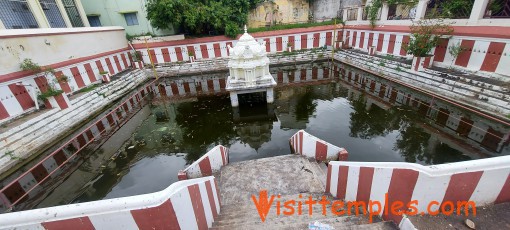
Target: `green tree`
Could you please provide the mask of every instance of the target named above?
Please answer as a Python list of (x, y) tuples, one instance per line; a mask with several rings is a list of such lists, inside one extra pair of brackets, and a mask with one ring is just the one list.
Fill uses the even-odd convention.
[(235, 37), (240, 27), (247, 23), (247, 19), (249, 11), (257, 6), (263, 0), (150, 0), (147, 4), (148, 18), (153, 26), (159, 29), (168, 29), (172, 24), (182, 32), (188, 33), (192, 35), (202, 35), (207, 34), (211, 31), (215, 33), (224, 33), (228, 36)]

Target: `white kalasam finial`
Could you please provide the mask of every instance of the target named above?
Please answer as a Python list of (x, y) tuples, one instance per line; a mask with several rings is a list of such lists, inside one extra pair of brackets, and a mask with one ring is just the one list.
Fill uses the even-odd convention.
[(245, 23), (244, 28), (244, 33), (247, 33), (247, 27)]

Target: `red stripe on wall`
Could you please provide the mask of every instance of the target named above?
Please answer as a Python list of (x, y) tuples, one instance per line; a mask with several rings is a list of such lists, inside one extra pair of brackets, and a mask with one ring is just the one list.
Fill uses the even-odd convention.
[(85, 132), (89, 140), (93, 140), (94, 138), (94, 136), (91, 130), (89, 129)]
[(264, 39), (266, 48), (266, 52), (270, 52), (270, 39), (268, 38), (266, 38)]
[(3, 119), (8, 118), (9, 116), (8, 112), (7, 111), (1, 101), (0, 102), (0, 120)]
[(81, 217), (79, 218), (67, 219), (50, 222), (46, 222), (42, 223), (42, 226), (47, 230), (63, 230), (67, 229), (80, 230), (93, 230), (95, 229), (92, 223), (88, 217)]
[(473, 193), (484, 171), (479, 171), (477, 172), (473, 172), (461, 173), (452, 175), (444, 197), (442, 204), (446, 201), (451, 201), (455, 204), (457, 204), (457, 201), (468, 201)]
[(319, 46), (320, 37), (320, 33), (314, 33), (313, 36), (313, 46), (314, 48), (318, 48)]
[(42, 163), (32, 169), (31, 172), (34, 177), (37, 181), (38, 182), (42, 182), (45, 177), (49, 175), (48, 171), (46, 169)]
[(224, 78), (223, 78), (219, 79), (219, 81), (220, 89), (223, 90), (226, 88), (226, 79)]
[(384, 40), (384, 34), (380, 33), (378, 37), (378, 41), (377, 48), (376, 50), (380, 52), (382, 51), (383, 44)]
[(506, 44), (501, 42), (491, 42), (488, 48), (487, 52), (480, 70), (485, 71), (491, 72), (495, 72), (498, 65), (501, 57), (503, 54), (504, 49)]
[(504, 185), (499, 193), (499, 194), (496, 200), (495, 201), (496, 204), (500, 203), (509, 202), (510, 202), (510, 175), (508, 175)]
[(226, 165), (225, 153), (225, 149), (222, 147), (220, 147), (220, 149), (222, 160), (222, 165)]
[(288, 45), (286, 46), (291, 47), (292, 50), (295, 50), (296, 45), (295, 44), (295, 37), (293, 36), (288, 36)]
[(37, 86), (41, 92), (46, 92), (48, 89), (48, 85), (49, 87), (46, 77), (42, 76), (37, 76), (39, 77), (35, 77), (34, 80), (35, 81)]
[(305, 81), (307, 76), (307, 69), (301, 69), (300, 74), (300, 79), (301, 81)]
[(460, 53), (455, 61), (455, 65), (466, 67), (469, 61), (475, 42), (474, 40), (462, 40), (461, 45), (461, 47), (465, 49), (464, 51)]
[(182, 61), (184, 60), (183, 57), (182, 51), (181, 47), (175, 47), (175, 50), (177, 58), (178, 61)]
[(279, 83), (283, 83), (283, 71), (278, 71), (277, 74), (277, 82)]
[(206, 157), (199, 162), (199, 166), (202, 176), (211, 176), (212, 174), (212, 170), (209, 158), (207, 155)]
[(146, 208), (137, 210), (131, 210), (131, 214), (133, 218), (139, 229), (172, 229), (179, 230), (180, 228), (175, 211), (172, 204), (170, 200), (168, 200), (158, 206)]
[(338, 178), (337, 189), (337, 195), (336, 197), (340, 199), (345, 199), (347, 185), (348, 175), (348, 171), (349, 167), (347, 166), (339, 166)]
[(167, 48), (162, 48), (161, 50), (163, 57), (165, 63), (171, 62), (170, 54), (169, 53), (169, 49)]
[(302, 154), (303, 154), (302, 150), (303, 146), (303, 132), (299, 132), (299, 144), (298, 149), (299, 147), (299, 153)]
[(318, 68), (317, 67), (313, 67), (312, 70), (312, 79), (317, 79), (318, 77)]
[(114, 74), (115, 74), (112, 64), (109, 58), (107, 58), (109, 57), (105, 58), (105, 61), (107, 65), (107, 67), (109, 71), (109, 73), (113, 75)]
[(26, 110), (31, 108), (35, 106), (34, 100), (33, 100), (30, 92), (22, 85), (16, 85), (14, 82), (13, 84), (9, 84), (8, 86), (10, 90), (15, 97), (18, 102), (21, 106), (23, 110)]
[(202, 58), (206, 59), (209, 58), (208, 49), (206, 44), (202, 44), (204, 45), (200, 45), (201, 55), (202, 53)]
[(390, 34), (389, 42), (388, 45), (388, 49), (387, 53), (392, 54), (394, 52), (394, 48), (396, 40), (396, 35), (394, 34)]
[(368, 47), (367, 48), (371, 46), (373, 46), (373, 39), (374, 33), (370, 33), (369, 31), (368, 43)]
[(364, 42), (365, 36), (365, 32), (359, 32), (361, 33), (360, 38), (360, 46), (358, 47), (363, 48), (364, 48)]
[(440, 38), (438, 46), (436, 46), (434, 53), (434, 61), (439, 62), (443, 62), (445, 57), (445, 56), (448, 46), (449, 39), (444, 38)]
[(96, 60), (95, 62), (97, 67), (99, 71), (100, 72), (104, 72), (104, 69), (100, 60)]
[(125, 53), (121, 53), (120, 55), (123, 63), (126, 69), (128, 66), (129, 66), (127, 61), (126, 58), (125, 54), (126, 55)]
[(72, 67), (70, 70), (76, 83), (79, 89), (80, 88), (81, 88), (85, 86), (85, 84), (82, 77), (80, 72), (79, 71), (77, 67)]
[(326, 45), (331, 46), (332, 44), (332, 40), (333, 32), (326, 32)]
[(149, 54), (150, 56), (149, 58), (150, 64), (154, 63), (154, 64), (158, 63), (156, 56), (155, 51), (156, 50), (153, 49), (149, 50)]
[(65, 109), (69, 107), (69, 105), (62, 94), (58, 94), (60, 95), (54, 96), (54, 97), (57, 103), (61, 109)]
[(283, 51), (282, 50), (283, 45), (282, 38), (283, 37), (276, 37), (276, 44), (277, 52)]
[(218, 215), (217, 209), (216, 205), (213, 192), (212, 187), (210, 180), (209, 180), (205, 182), (205, 184), (209, 201), (209, 205), (210, 205), (214, 220)]
[(353, 38), (351, 39), (352, 41), (352, 43), (351, 43), (353, 47), (355, 47), (358, 33), (358, 31), (353, 31)]
[(218, 43), (214, 43), (213, 45), (215, 57), (221, 57), (221, 55), (220, 44)]
[(126, 53), (128, 54), (128, 58), (130, 63), (133, 63), (133, 61), (131, 53)]
[(327, 145), (318, 141), (316, 141), (316, 143), (315, 156), (316, 160), (321, 161), (325, 161), (327, 157)]
[(302, 36), (301, 34), (301, 49), (307, 49), (307, 34), (303, 34)]
[(369, 200), (370, 200), (371, 190), (372, 181), (373, 181), (374, 168), (370, 167), (360, 167), (359, 182), (358, 180), (357, 196), (356, 200), (359, 201), (363, 201), (368, 204)]
[(189, 93), (192, 91), (190, 89), (189, 82), (184, 82), (183, 85), (185, 93)]
[(347, 44), (344, 45), (351, 44), (351, 42), (352, 38), (349, 38), (351, 34), (351, 31), (347, 31), (346, 34), (346, 41), (343, 42)]
[(101, 133), (105, 130), (104, 123), (103, 125), (102, 121), (98, 121), (97, 123), (96, 121), (96, 125), (100, 133), (103, 134)]
[[(402, 215), (393, 215), (400, 211), (404, 211), (408, 208), (406, 206), (411, 200), (412, 196), (417, 180), (418, 180), (419, 172), (413, 170), (407, 169), (393, 169), (393, 171), (390, 183), (388, 190), (388, 203), (383, 205), (389, 205), (387, 209), (390, 210), (389, 213), (384, 213), (383, 216), (385, 220), (392, 220), (398, 224), (402, 220)], [(393, 209), (391, 205), (395, 205), (395, 202), (403, 202), (403, 206), (398, 209)]]
[(330, 164), (328, 164), (327, 176), (326, 185), (326, 191), (324, 192), (329, 193), (330, 193), (331, 182), (332, 174), (332, 165)]
[(88, 77), (91, 83), (95, 82), (97, 80), (95, 76), (91, 66), (90, 63), (85, 63), (84, 66), (85, 69)]
[(214, 84), (213, 80), (207, 80), (207, 87), (209, 92), (214, 92)]
[(178, 88), (176, 83), (174, 82), (175, 83), (171, 83), (170, 85), (172, 92), (173, 95), (179, 95), (179, 93)]
[(113, 58), (114, 58), (114, 62), (117, 68), (118, 72), (120, 72), (124, 69), (121, 68), (120, 62), (117, 55), (114, 55)]
[(207, 230), (208, 229), (207, 222), (204, 209), (199, 187), (197, 184), (192, 185), (188, 186), (188, 189), (193, 207), (195, 215), (195, 218), (197, 222), (198, 228), (199, 229)]
[(404, 35), (402, 39), (402, 42), (400, 52), (400, 56), (406, 56), (407, 54), (406, 50), (404, 48), (405, 45), (409, 43), (410, 39), (411, 38), (407, 35)]

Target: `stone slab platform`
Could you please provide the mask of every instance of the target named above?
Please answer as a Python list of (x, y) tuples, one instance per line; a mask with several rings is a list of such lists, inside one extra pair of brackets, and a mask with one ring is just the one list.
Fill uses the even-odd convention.
[(258, 195), (260, 190), (267, 190), (269, 195), (287, 195), (303, 193), (324, 193), (325, 189), (325, 182), (327, 171), (327, 167), (320, 165), (314, 161), (299, 155), (285, 155), (279, 156), (240, 162), (230, 164), (222, 168), (220, 174), (220, 183), (219, 183), (222, 205), (237, 204), (251, 204), (251, 195)]

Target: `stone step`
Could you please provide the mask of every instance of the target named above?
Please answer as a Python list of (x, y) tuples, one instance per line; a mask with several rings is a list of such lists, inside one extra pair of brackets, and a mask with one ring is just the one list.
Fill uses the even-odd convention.
[[(393, 222), (387, 221), (368, 224), (362, 224), (358, 225), (354, 224), (350, 224), (343, 222), (334, 220), (337, 218), (330, 219), (323, 219), (318, 222), (323, 224), (327, 224), (335, 230), (396, 230), (399, 228)], [(300, 229), (305, 230), (309, 230), (309, 224), (312, 223), (312, 224), (316, 221), (309, 221), (311, 222), (295, 223), (289, 224), (282, 226), (271, 226), (273, 225), (263, 226), (265, 230), (298, 230)], [(208, 229), (215, 230), (225, 230), (229, 229), (236, 230), (234, 229), (251, 230), (260, 230), (262, 226), (258, 225), (233, 225), (231, 226), (219, 226), (210, 228)]]
[(295, 223), (300, 223), (307, 222), (316, 221), (324, 219), (339, 218), (353, 220), (357, 223), (365, 223), (361, 216), (355, 217), (357, 216), (343, 216), (329, 215), (315, 214), (311, 216), (307, 215), (292, 215), (288, 216), (284, 215), (272, 218), (266, 218), (264, 222), (259, 218), (258, 213), (253, 213), (257, 217), (252, 219), (240, 218), (236, 218), (229, 220), (221, 220), (219, 219), (214, 221), (213, 226), (224, 226), (247, 225), (253, 225), (276, 226), (284, 226), (288, 224)]
[[(322, 196), (325, 196), (327, 200), (331, 201), (335, 199), (329, 194), (319, 193), (300, 193), (300, 194), (282, 195), (278, 199), (276, 194), (272, 205), (271, 206), (271, 210), (276, 209), (276, 201), (280, 201), (283, 206), (284, 202), (291, 200), (296, 200), (296, 207), (298, 201), (302, 201), (304, 207), (304, 203), (311, 195), (313, 200), (318, 200), (322, 199)], [(226, 214), (232, 212), (236, 213), (241, 210), (246, 211), (256, 210), (256, 206), (250, 198), (250, 203), (246, 204), (239, 204), (221, 205), (221, 214)], [(258, 194), (255, 196), (258, 202), (259, 198)], [(302, 198), (298, 198), (301, 194)], [(272, 194), (268, 194), (269, 196)]]

